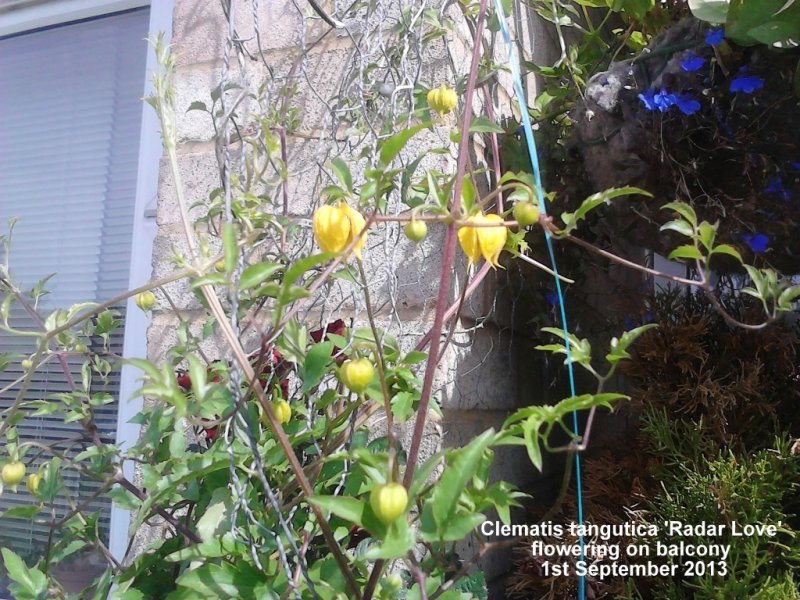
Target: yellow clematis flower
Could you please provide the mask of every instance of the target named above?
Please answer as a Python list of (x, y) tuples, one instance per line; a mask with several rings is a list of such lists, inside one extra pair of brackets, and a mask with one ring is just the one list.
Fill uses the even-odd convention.
[[(481, 256), (494, 267), (498, 266), (498, 258), (505, 245), (507, 237), (507, 228), (501, 225), (495, 226), (480, 226), (476, 227), (467, 225), (461, 227), (458, 232), (458, 238), (461, 246), (469, 260), (470, 264), (474, 264)], [(467, 223), (481, 224), (502, 223), (504, 219), (499, 215), (478, 213), (468, 218)]]
[[(335, 205), (323, 205), (315, 211), (312, 219), (314, 236), (322, 251), (336, 253), (341, 252), (351, 244), (354, 238), (360, 234), (366, 224), (364, 217), (356, 210), (343, 203)], [(353, 251), (357, 257), (361, 259), (361, 251), (366, 241), (366, 233), (354, 246)]]
[(449, 114), (458, 104), (458, 98), (455, 91), (444, 83), (437, 89), (431, 89), (427, 95), (427, 101), (430, 108), (441, 115)]
[[(346, 204), (342, 204), (340, 208), (345, 212), (350, 223), (350, 236), (347, 243), (351, 243), (353, 239), (359, 235), (366, 225), (366, 221), (361, 213)], [(365, 232), (354, 246), (353, 251), (356, 256), (360, 259), (362, 257), (361, 252), (366, 242), (367, 237), (367, 233)]]

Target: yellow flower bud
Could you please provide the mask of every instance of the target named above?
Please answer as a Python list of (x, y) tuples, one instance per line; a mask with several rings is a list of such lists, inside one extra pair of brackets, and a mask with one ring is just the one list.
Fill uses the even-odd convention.
[[(347, 248), (354, 238), (359, 235), (367, 223), (360, 213), (346, 204), (340, 203), (336, 205), (323, 205), (315, 211), (312, 219), (314, 236), (323, 252), (340, 252)], [(366, 241), (366, 234), (359, 239), (352, 251), (361, 259), (361, 251)]]
[(374, 369), (372, 363), (366, 358), (363, 357), (345, 361), (342, 365), (339, 372), (341, 380), (348, 389), (357, 394), (363, 393), (368, 387), (374, 376)]
[(156, 298), (153, 292), (148, 290), (148, 291), (141, 292), (135, 296), (135, 303), (141, 310), (146, 312), (152, 309), (156, 302)]
[(291, 419), (292, 413), (291, 407), (287, 401), (281, 399), (273, 402), (272, 406), (275, 416), (279, 423), (284, 424), (288, 423)]
[(14, 488), (25, 478), (26, 466), (21, 461), (13, 461), (5, 464), (2, 468), (1, 475), (3, 483)]
[[(498, 257), (505, 245), (507, 237), (507, 228), (501, 225), (495, 226), (471, 226), (467, 225), (460, 228), (458, 234), (459, 241), (471, 264), (475, 263), (481, 256), (494, 267), (498, 267)], [(485, 215), (481, 212), (468, 218), (466, 223), (473, 223), (477, 225), (503, 222), (502, 217), (496, 214)]]
[(408, 495), (406, 489), (401, 485), (397, 483), (389, 483), (382, 485), (376, 486), (372, 491), (369, 499), (371, 508), (378, 519), (385, 524), (389, 525), (404, 513), (407, 507), (408, 501)]
[(427, 101), (430, 108), (441, 115), (449, 114), (458, 104), (458, 98), (455, 91), (444, 83), (437, 89), (431, 89), (427, 95)]
[(26, 486), (29, 492), (35, 495), (38, 491), (41, 478), (39, 474), (35, 473), (29, 475), (26, 482)]

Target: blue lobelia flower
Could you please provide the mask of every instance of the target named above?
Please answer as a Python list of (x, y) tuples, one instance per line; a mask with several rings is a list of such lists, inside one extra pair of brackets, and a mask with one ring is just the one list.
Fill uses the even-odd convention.
[(682, 69), (686, 72), (693, 72), (698, 70), (702, 68), (705, 62), (704, 58), (695, 56), (694, 52), (690, 51), (686, 53), (686, 57), (681, 62)]
[(545, 293), (545, 298), (550, 306), (555, 306), (559, 304), (559, 299), (558, 295), (556, 291), (549, 291)]
[(764, 189), (764, 193), (769, 194), (774, 194), (780, 196), (785, 201), (789, 201), (791, 198), (791, 192), (785, 187), (783, 179), (778, 174), (769, 178), (766, 186)]
[(708, 31), (705, 38), (705, 42), (707, 45), (714, 46), (721, 44), (724, 39), (725, 35), (724, 29), (720, 28), (712, 29)]
[(800, 171), (800, 161), (790, 161), (789, 164), (792, 169), (796, 171)]
[(757, 254), (764, 253), (767, 249), (770, 240), (767, 235), (760, 233), (753, 234), (742, 234), (741, 238), (753, 252)]
[(654, 99), (655, 95), (655, 91), (651, 88), (642, 93), (639, 93), (638, 96), (641, 101), (647, 110), (652, 111), (656, 109), (655, 101)]
[(687, 115), (691, 115), (698, 111), (701, 107), (700, 102), (695, 99), (688, 92), (680, 95), (674, 95), (674, 103), (683, 114)]
[(661, 112), (665, 112), (676, 103), (676, 98), (675, 94), (669, 93), (662, 89), (654, 95), (653, 101), (657, 109)]
[(657, 110), (661, 112), (666, 112), (669, 108), (675, 104), (675, 95), (669, 93), (664, 90), (655, 91), (654, 89), (650, 88), (645, 92), (639, 94), (639, 98), (644, 105), (646, 109), (650, 111)]
[(731, 81), (729, 89), (734, 93), (740, 92), (750, 94), (764, 87), (764, 83), (762, 79), (756, 76), (748, 74), (746, 66), (739, 69), (739, 74)]

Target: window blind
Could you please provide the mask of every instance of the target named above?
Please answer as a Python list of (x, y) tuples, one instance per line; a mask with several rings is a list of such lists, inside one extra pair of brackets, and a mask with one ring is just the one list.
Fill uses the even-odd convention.
[[(47, 286), (51, 293), (43, 297), (39, 307), (44, 314), (83, 301), (103, 301), (128, 289), (135, 194), (147, 46), (148, 10), (140, 9), (0, 39), (0, 228), (10, 218), (16, 218), (9, 259), (11, 277), (21, 289), (30, 289), (43, 277), (56, 273)], [(86, 443), (65, 443), (82, 432), (81, 423), (64, 424), (58, 416), (28, 417), (18, 427), (21, 439), (34, 439), (46, 444), (61, 442), (59, 449), (72, 456), (86, 448)], [(40, 554), (50, 535), (49, 526), (11, 518), (0, 518), (0, 546), (10, 547), (25, 557)], [(58, 360), (41, 367), (25, 397), (38, 400), (70, 389)], [(90, 499), (100, 484), (72, 471), (64, 470), (70, 497), (77, 504)], [(117, 418), (117, 402), (94, 411), (102, 441), (113, 444)], [(33, 347), (28, 340), (0, 332), (0, 352), (32, 353)], [(111, 503), (98, 499), (89, 502), (86, 515), (96, 514), (103, 532), (107, 537)], [(7, 489), (0, 497), (0, 511), (35, 501), (21, 489), (16, 494)], [(105, 391), (118, 399), (119, 375), (113, 373), (107, 382), (93, 381), (93, 391)], [(12, 326), (22, 329), (34, 328), (33, 320), (20, 308), (12, 309)], [(7, 387), (22, 373), (18, 367), (0, 373), (0, 389)], [(0, 410), (13, 402), (19, 390), (13, 387), (0, 394)], [(70, 511), (66, 496), (54, 502), (56, 519)], [(122, 354), (122, 327), (110, 341), (112, 354)], [(80, 381), (81, 357), (67, 360), (74, 379)], [(46, 452), (28, 471), (50, 457)], [(115, 310), (124, 318), (124, 306)], [(99, 340), (92, 349), (101, 350)]]

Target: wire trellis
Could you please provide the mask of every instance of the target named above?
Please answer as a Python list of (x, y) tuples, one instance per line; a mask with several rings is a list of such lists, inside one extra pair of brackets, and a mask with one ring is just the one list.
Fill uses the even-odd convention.
[[(263, 342), (265, 326), (252, 317), (242, 327), (237, 284), (247, 263), (259, 257), (278, 257), (287, 263), (314, 252), (307, 217), (319, 203), (319, 190), (335, 180), (326, 165), (332, 157), (346, 157), (356, 174), (376, 156), (379, 141), (412, 124), (420, 92), (444, 81), (457, 86), (459, 76), (447, 37), (431, 25), (436, 22), (457, 28), (458, 8), (440, 0), (333, 0), (331, 14), (309, 0), (291, 0), (280, 19), (297, 25), (295, 48), (265, 49), (265, 33), (286, 27), (286, 23), (266, 22), (260, 0), (221, 0), (227, 28), (218, 92), (220, 110), (214, 117), (223, 199), (218, 216), (229, 228), (237, 225), (234, 197), (243, 180), (257, 181), (266, 221), (281, 216), (280, 227), (269, 227), (260, 241), (239, 253), (228, 298), (229, 325), (240, 339), (258, 332)], [(255, 565), (263, 569), (260, 558), (265, 539), (273, 540), (293, 595), (299, 599), (298, 576), (302, 576), (312, 596), (317, 597), (304, 554), (295, 541), (303, 538), (292, 526), (292, 514), (282, 514), (281, 500), (264, 467), (257, 423), (246, 410), (237, 410), (222, 429), (230, 461), (230, 533), (236, 541), (247, 545)], [(385, 336), (396, 335), (406, 347), (425, 330), (424, 316), (435, 292), (425, 295), (425, 287), (434, 285), (435, 244), (421, 247), (411, 262), (399, 226), (385, 226), (369, 237), (365, 251), (368, 276), (382, 288), (376, 311)], [(299, 322), (324, 324), (347, 313), (355, 323), (366, 309), (360, 288), (346, 278), (331, 278), (297, 315)], [(252, 510), (235, 445), (242, 443), (253, 455), (249, 477), (258, 481), (273, 512), (278, 530), (269, 529)], [(243, 406), (244, 374), (229, 355), (231, 400), (237, 408)], [(476, 329), (481, 327), (496, 307), (496, 298), (469, 301)], [(448, 147), (450, 128), (439, 122), (417, 150)], [(424, 158), (419, 165), (447, 172), (454, 168), (454, 156), (437, 152)], [(396, 216), (408, 208), (393, 191), (385, 212)], [(314, 419), (308, 420), (305, 431), (319, 456), (323, 450), (313, 433)], [(348, 450), (353, 441), (356, 412), (341, 449)], [(253, 153), (266, 156), (258, 178), (251, 175), (259, 170)], [(257, 115), (272, 116), (267, 132)], [(402, 166), (408, 166), (415, 157), (400, 156)], [(271, 373), (266, 390), (277, 375)], [(309, 414), (315, 414), (309, 398)]]

